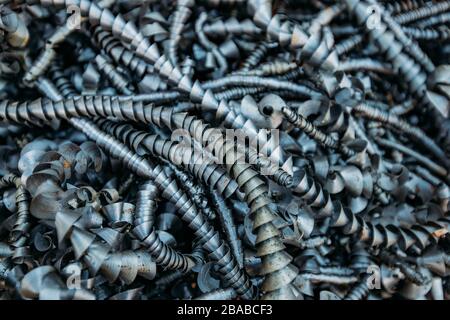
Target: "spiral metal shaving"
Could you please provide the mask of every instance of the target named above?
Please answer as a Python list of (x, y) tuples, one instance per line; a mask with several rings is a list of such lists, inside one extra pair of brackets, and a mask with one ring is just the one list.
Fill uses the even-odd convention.
[(423, 18), (428, 17), (447, 10), (450, 9), (450, 3), (447, 1), (442, 1), (444, 2), (434, 4), (430, 4), (419, 7), (418, 5), (413, 6), (416, 8), (408, 7), (409, 11), (400, 14), (395, 17), (395, 19), (397, 22), (402, 24), (407, 23)]
[(138, 192), (136, 201), (135, 218), (133, 223), (134, 227), (132, 232), (148, 249), (157, 264), (169, 269), (179, 269), (184, 272), (185, 272), (192, 268), (194, 263), (189, 257), (180, 254), (176, 252), (170, 247), (161, 241), (154, 227), (155, 219), (156, 203), (155, 198), (157, 197), (158, 191), (155, 185), (150, 180), (141, 186)]
[(31, 228), (29, 207), (30, 203), (30, 196), (18, 177), (14, 175), (5, 175), (0, 181), (0, 189), (9, 186), (14, 186), (16, 189), (15, 198), (17, 209), (17, 216), (10, 232), (10, 236), (8, 240), (9, 243), (7, 249), (7, 256), (11, 255), (12, 261), (19, 264), (23, 263), (30, 258), (29, 246), (28, 246), (30, 226)]
[[(153, 180), (162, 186), (163, 194), (171, 200), (178, 208), (184, 212), (182, 218), (188, 221), (195, 230), (195, 234), (201, 237), (201, 241), (203, 245), (210, 253), (210, 257), (216, 260), (220, 266), (220, 270), (225, 280), (244, 298), (251, 298), (253, 294), (253, 289), (245, 275), (237, 266), (236, 261), (230, 254), (228, 246), (219, 238), (219, 234), (215, 232), (211, 225), (206, 222), (204, 217), (198, 212), (194, 205), (176, 185), (176, 182), (165, 175), (161, 168), (157, 166), (153, 170), (150, 163), (133, 152), (111, 136), (101, 132), (93, 123), (83, 119), (70, 119), (72, 124), (84, 132), (100, 146), (108, 151), (112, 156), (121, 158), (125, 165), (135, 172), (140, 176)], [(172, 191), (168, 188), (176, 188)]]
[(353, 287), (349, 293), (344, 297), (344, 300), (361, 300), (366, 297), (369, 293), (370, 290), (366, 282), (367, 278), (364, 278), (362, 282)]
[(27, 26), (17, 13), (13, 11), (8, 7), (2, 5), (0, 9), (0, 30), (6, 33), (5, 40), (13, 47), (18, 48), (22, 48), (26, 46), (29, 40), (29, 32)]
[(111, 83), (113, 87), (117, 89), (117, 91), (121, 93), (127, 95), (131, 95), (132, 91), (128, 86), (128, 82), (122, 74), (118, 72), (115, 68), (104, 56), (99, 54), (94, 60), (99, 71), (105, 74), (108, 79)]
[(138, 153), (143, 152), (142, 148), (154, 155), (159, 156), (175, 164), (181, 164), (190, 172), (195, 175), (198, 179), (202, 179), (205, 183), (216, 189), (227, 198), (237, 192), (238, 186), (234, 180), (230, 179), (223, 169), (211, 162), (202, 163), (190, 157), (195, 157), (195, 153), (192, 153), (192, 150), (171, 140), (162, 138), (156, 135), (152, 135), (135, 129), (132, 126), (100, 120), (99, 125), (105, 131), (119, 139), (124, 143), (133, 148), (134, 151)]
[[(425, 70), (404, 52), (405, 41), (400, 40), (406, 38), (410, 42), (411, 40), (403, 35), (401, 29), (395, 28), (391, 30), (392, 24), (389, 25), (390, 19), (386, 24), (380, 20), (380, 27), (376, 29), (369, 29), (368, 31), (376, 44), (385, 54), (387, 59), (391, 62), (394, 67), (405, 79), (411, 94), (415, 95), (423, 105), (427, 106), (438, 121), (443, 122), (447, 116), (446, 104), (448, 104), (447, 98), (442, 97), (443, 100), (436, 101), (434, 92), (427, 93), (426, 78)], [(370, 12), (369, 7), (369, 3), (362, 1), (347, 1), (347, 5), (348, 9), (355, 13), (357, 18), (361, 24), (367, 26), (366, 22)], [(418, 61), (421, 57), (415, 57)], [(401, 39), (397, 38), (401, 35)]]
[(299, 115), (294, 111), (283, 107), (283, 112), (289, 122), (290, 122), (310, 136), (313, 139), (319, 142), (326, 147), (336, 149), (344, 155), (351, 158), (355, 153), (344, 145), (340, 144), (339, 142), (328, 136), (323, 133), (316, 128), (315, 128), (313, 124), (308, 122), (308, 121)]
[(268, 195), (268, 190), (263, 180), (259, 177), (258, 173), (251, 168), (251, 165), (243, 163), (236, 154), (233, 143), (223, 143), (222, 136), (214, 135), (213, 130), (208, 130), (207, 126), (203, 124), (201, 120), (196, 120), (188, 115), (176, 114), (173, 118), (173, 125), (181, 129), (187, 130), (197, 142), (204, 144), (207, 141), (209, 149), (216, 150), (217, 154), (223, 158), (226, 164), (227, 170), (231, 177), (237, 180), (238, 185), (245, 195), (245, 199), (250, 208), (250, 214), (253, 218), (253, 229), (256, 234), (256, 245), (257, 255), (261, 258), (262, 264), (261, 275), (264, 275), (264, 281), (260, 289), (265, 292), (264, 299), (291, 299), (296, 298), (300, 295), (292, 284), (296, 276), (298, 271), (296, 267), (291, 264), (292, 257), (284, 251), (285, 247), (282, 243), (280, 238), (280, 234), (274, 223), (277, 218)]
[(405, 11), (415, 10), (424, 5), (425, 1), (419, 0), (407, 0), (405, 1), (401, 1), (390, 3), (386, 3), (386, 9), (392, 13), (397, 14), (398, 14)]
[(190, 8), (194, 5), (194, 0), (176, 0), (176, 8), (175, 12), (173, 16), (173, 20), (171, 24), (170, 31), (168, 50), (168, 56), (173, 65), (177, 65), (178, 62), (177, 53), (178, 44), (181, 38), (182, 33), (186, 22), (189, 18), (192, 12)]
[(187, 299), (204, 300), (227, 299), (328, 299), (337, 300), (390, 299), (448, 299), (449, 293), (450, 130), (449, 1), (385, 0), (300, 1), (242, 0), (168, 1), (0, 0), (0, 297), (13, 299), (104, 300)]
[(61, 94), (64, 97), (72, 97), (77, 95), (78, 93), (77, 91), (68, 77), (66, 76), (62, 66), (57, 63), (55, 63), (49, 68), (50, 78), (55, 85), (57, 89)]
[(310, 35), (303, 31), (298, 24), (292, 22), (287, 20), (283, 21), (281, 15), (278, 14), (272, 15), (272, 4), (270, 0), (253, 0), (248, 2), (253, 11), (253, 19), (254, 23), (265, 31), (272, 41), (276, 41), (282, 46), (286, 46), (293, 50), (302, 50), (301, 57), (301, 61), (308, 61), (310, 64), (332, 70), (336, 68), (338, 64), (338, 58), (336, 53), (331, 49), (334, 41), (331, 33), (327, 29), (321, 28), (312, 31)]

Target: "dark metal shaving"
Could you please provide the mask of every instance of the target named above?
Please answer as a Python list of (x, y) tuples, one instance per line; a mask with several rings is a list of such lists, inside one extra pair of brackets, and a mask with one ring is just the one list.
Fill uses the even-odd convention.
[(156, 299), (286, 299), (307, 300), (450, 299), (450, 159), (450, 1), (405, 0), (279, 1), (263, 0), (89, 1), (0, 0), (0, 296), (11, 299), (139, 300)]

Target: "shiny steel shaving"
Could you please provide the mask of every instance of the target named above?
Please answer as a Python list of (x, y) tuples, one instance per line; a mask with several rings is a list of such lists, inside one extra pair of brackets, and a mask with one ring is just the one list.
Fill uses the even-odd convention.
[(261, 0), (101, 0), (0, 0), (0, 299), (113, 300), (184, 299), (347, 300), (412, 299), (442, 300), (450, 298), (450, 119), (450, 1), (404, 0), (279, 1)]

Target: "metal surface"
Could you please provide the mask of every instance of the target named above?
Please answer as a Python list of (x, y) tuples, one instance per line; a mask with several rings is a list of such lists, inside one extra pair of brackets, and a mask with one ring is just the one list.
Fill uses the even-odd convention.
[(402, 0), (282, 1), (261, 0), (93, 1), (0, 0), (0, 296), (21, 299), (143, 300), (148, 299), (292, 299), (299, 300), (426, 299), (441, 300), (449, 298), (450, 122), (449, 1)]

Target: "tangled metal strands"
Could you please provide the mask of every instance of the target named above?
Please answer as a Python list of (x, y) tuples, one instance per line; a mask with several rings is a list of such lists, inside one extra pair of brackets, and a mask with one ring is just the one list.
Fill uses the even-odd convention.
[(13, 299), (140, 299), (306, 299), (360, 300), (365, 299), (449, 299), (450, 123), (449, 1), (381, 0), (304, 1), (238, 0), (172, 1), (0, 0), (0, 296)]
[(183, 214), (182, 218), (187, 221), (201, 239), (202, 244), (210, 253), (211, 258), (217, 259), (217, 262), (221, 267), (220, 271), (224, 274), (224, 278), (239, 293), (245, 298), (250, 298), (253, 294), (253, 289), (245, 275), (237, 267), (235, 259), (230, 256), (230, 252), (228, 246), (220, 239), (218, 234), (214, 230), (204, 219), (205, 219), (197, 210), (195, 206), (181, 190), (177, 187), (176, 182), (165, 175), (162, 168), (157, 166), (153, 169), (150, 163), (136, 154), (112, 137), (102, 132), (92, 123), (84, 119), (71, 119), (70, 122), (98, 144), (114, 157), (121, 159), (127, 167), (142, 177), (155, 180), (156, 184), (160, 181), (163, 192), (175, 205)]
[(17, 216), (10, 232), (10, 236), (8, 240), (8, 245), (5, 249), (6, 252), (1, 255), (5, 256), (11, 255), (12, 261), (19, 264), (24, 263), (25, 260), (29, 258), (30, 254), (28, 245), (29, 231), (31, 226), (30, 221), (29, 204), (30, 206), (30, 196), (28, 192), (22, 184), (19, 177), (11, 174), (2, 177), (0, 181), (0, 187), (3, 188), (11, 186), (16, 188), (15, 198), (17, 211)]
[(170, 34), (168, 46), (168, 56), (171, 61), (174, 65), (178, 65), (177, 51), (178, 47), (178, 43), (180, 42), (184, 27), (185, 23), (189, 18), (192, 12), (190, 7), (193, 7), (195, 2), (192, 0), (176, 0), (176, 10), (173, 15), (171, 24), (170, 29)]

